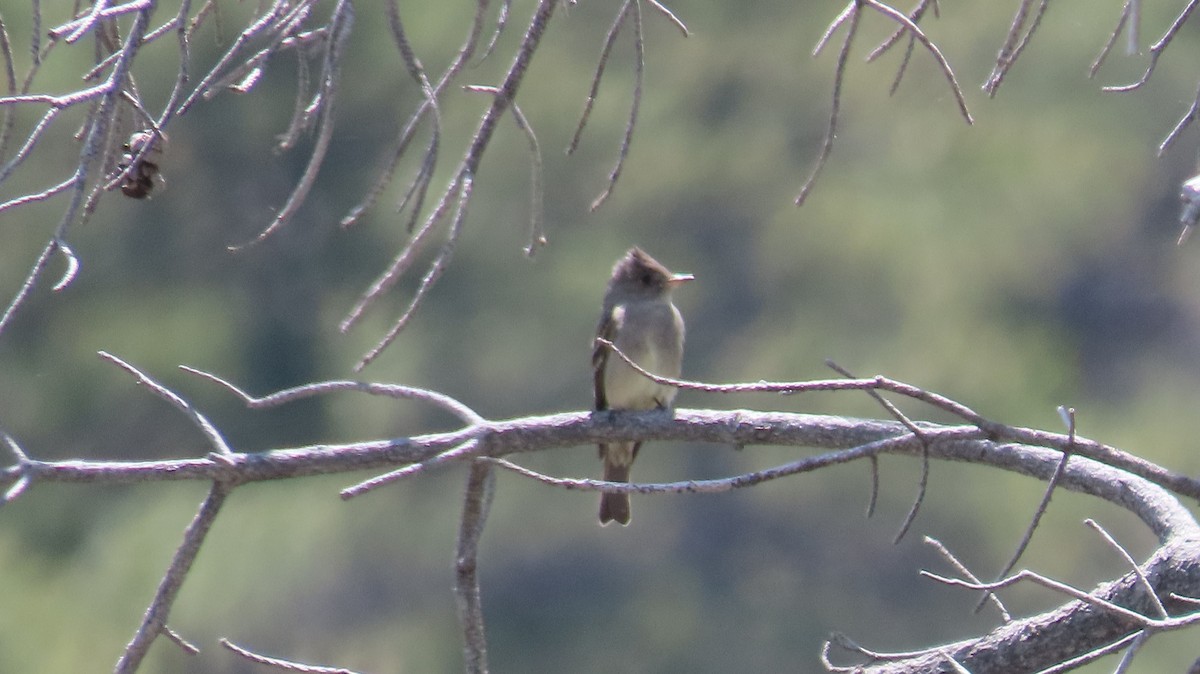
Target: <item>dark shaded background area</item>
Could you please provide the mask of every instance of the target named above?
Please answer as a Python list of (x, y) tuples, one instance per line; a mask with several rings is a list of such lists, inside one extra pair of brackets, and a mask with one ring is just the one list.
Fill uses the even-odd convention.
[[(766, 2), (677, 5), (690, 39), (647, 9), (646, 92), (630, 158), (612, 198), (595, 214), (588, 211), (616, 158), (632, 88), (632, 43), (619, 39), (580, 151), (564, 157), (614, 5), (584, 2), (555, 17), (518, 98), (544, 146), (548, 246), (531, 260), (521, 254), (530, 212), (526, 139), (507, 118), (483, 162), (469, 219), (454, 262), (410, 327), (362, 378), (435, 388), (496, 419), (589, 406), (589, 349), (603, 286), (613, 260), (634, 243), (699, 280), (677, 295), (689, 327), (685, 375), (714, 382), (827, 377), (826, 357), (861, 375), (880, 373), (936, 390), (1006, 423), (1058, 429), (1057, 404), (1077, 407), (1080, 432), (1186, 473), (1200, 467), (1194, 453), (1200, 271), (1195, 242), (1175, 248), (1178, 184), (1194, 171), (1195, 131), (1160, 161), (1153, 149), (1192, 102), (1196, 40), (1186, 29), (1138, 94), (1101, 94), (1098, 87), (1138, 77), (1146, 57), (1114, 54), (1096, 82), (1085, 74), (1120, 8), (1056, 4), (995, 100), (979, 92), (1011, 19), (1009, 3), (948, 6), (927, 28), (954, 66), (978, 123), (965, 126), (939, 71), (918, 49), (898, 94), (887, 97), (899, 53), (867, 66), (860, 57), (892, 27), (868, 15), (843, 93), (843, 121), (832, 160), (803, 209), (791, 203), (818, 153), (829, 107), (834, 53), (808, 54), (841, 4)], [(146, 203), (111, 197), (71, 239), (84, 267), (64, 294), (40, 289), (0, 343), (0, 424), (36, 459), (193, 457), (209, 449), (181, 416), (94, 355), (103, 348), (133, 363), (200, 406), (240, 451), (411, 434), (452, 427), (454, 420), (420, 405), (342, 395), (253, 412), (213, 385), (175, 369), (181, 363), (212, 372), (258, 394), (317, 380), (342, 378), (404, 308), (420, 277), (411, 274), (347, 336), (336, 324), (406, 240), (397, 184), (358, 227), (340, 231), (336, 222), (364, 195), (400, 125), (420, 101), (375, 6), (359, 7), (331, 154), (298, 220), (259, 246), (228, 253), (269, 223), (303, 169), (312, 140), (288, 154), (271, 150), (291, 114), (295, 62), (279, 58), (255, 93), (214, 98), (172, 127), (163, 166), (168, 188)], [(936, 536), (982, 576), (994, 574), (1009, 556), (1041, 495), (1040, 483), (969, 466), (934, 465), (928, 500), (907, 539), (891, 544), (917, 487), (918, 466), (885, 458), (878, 514), (867, 520), (868, 467), (851, 465), (720, 496), (637, 497), (631, 528), (598, 528), (595, 495), (561, 492), (502, 474), (481, 557), (493, 671), (816, 671), (820, 640), (840, 629), (870, 648), (907, 650), (974, 634), (997, 622), (994, 613), (971, 614), (976, 597), (921, 581), (918, 569), (947, 570), (921, 537)], [(453, 610), (451, 558), (464, 471), (451, 469), (344, 503), (336, 492), (366, 475), (254, 485), (235, 492), (189, 578), (170, 624), (204, 651), (190, 658), (162, 642), (145, 671), (224, 673), (252, 671), (215, 644), (222, 635), (258, 651), (369, 672), (453, 672), (462, 668)], [(165, 484), (130, 487), (39, 485), (0, 513), (0, 672), (107, 672), (134, 629), (205, 486)], [(1154, 544), (1129, 514), (1075, 495), (1058, 494), (1024, 565), (1086, 588), (1124, 567), (1080, 522), (1093, 516), (1140, 556)], [(651, 481), (730, 475), (796, 458), (803, 449), (656, 445), (644, 450), (635, 477)], [(0, 289), (10, 298), (54, 226), (61, 203), (0, 214)], [(469, 7), (407, 3), (402, 12), (424, 65), (440, 71), (466, 32)], [(746, 407), (881, 416), (865, 395), (717, 397), (683, 393), (680, 407)], [(446, 94), (442, 179), (456, 162), (485, 100), (457, 89)], [(1134, 672), (1181, 671), (1196, 657), (1188, 634), (1159, 637), (1140, 654)], [(62, 180), (75, 150), (67, 122), (17, 193)], [(467, 73), (462, 82), (492, 84), (505, 67), (533, 4), (519, 1), (495, 56)], [(594, 447), (520, 457), (521, 462), (556, 475), (599, 476)], [(174, 75), (167, 51), (136, 72), (144, 92), (166, 91)], [(208, 33), (193, 46), (204, 63), (225, 49), (244, 8), (229, 6), (224, 34)], [(1018, 613), (1059, 604), (1042, 589), (1016, 588), (1006, 598)], [(1146, 6), (1143, 24), (1152, 38), (1170, 22), (1174, 8)], [(10, 35), (28, 31), (28, 16), (4, 10)], [(46, 66), (47, 85), (65, 90), (77, 81)], [(420, 160), (412, 154), (399, 172), (406, 179)]]

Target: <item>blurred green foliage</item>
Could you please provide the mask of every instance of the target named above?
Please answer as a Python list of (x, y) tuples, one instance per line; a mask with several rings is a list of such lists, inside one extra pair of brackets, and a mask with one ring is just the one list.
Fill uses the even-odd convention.
[[(1147, 59), (1114, 52), (1096, 82), (1085, 77), (1120, 8), (1056, 3), (994, 100), (980, 92), (1016, 3), (947, 3), (923, 24), (955, 68), (977, 123), (966, 127), (940, 72), (918, 46), (897, 94), (888, 96), (900, 52), (866, 65), (861, 57), (893, 28), (878, 15), (866, 15), (847, 74), (835, 152), (804, 208), (791, 203), (817, 156), (828, 117), (837, 40), (815, 60), (810, 49), (842, 4), (772, 1), (675, 6), (692, 31), (688, 39), (646, 7), (646, 89), (630, 157), (610, 200), (589, 213), (617, 156), (634, 82), (629, 30), (618, 40), (579, 152), (565, 156), (615, 3), (582, 2), (554, 18), (517, 99), (543, 145), (548, 246), (530, 260), (521, 255), (530, 214), (528, 145), (507, 118), (484, 159), (466, 228), (452, 265), (400, 339), (362, 376), (445, 391), (492, 419), (588, 407), (589, 351), (604, 280), (613, 261), (633, 243), (700, 280), (677, 295), (690, 329), (684, 375), (709, 382), (827, 378), (826, 357), (861, 375), (880, 373), (950, 395), (997, 421), (1059, 430), (1056, 405), (1077, 407), (1080, 432), (1183, 472), (1200, 470), (1191, 398), (1200, 377), (1200, 271), (1195, 244), (1174, 248), (1177, 185), (1194, 169), (1194, 129), (1161, 161), (1152, 150), (1192, 102), (1196, 38), (1185, 31), (1162, 59), (1150, 85), (1135, 94), (1101, 94), (1099, 86), (1136, 79)], [(0, 423), (35, 458), (143, 459), (202, 455), (205, 441), (180, 415), (94, 354), (102, 348), (130, 361), (197, 404), (241, 451), (418, 433), (454, 423), (421, 405), (343, 394), (268, 411), (247, 411), (226, 392), (174, 368), (188, 363), (260, 394), (310, 381), (342, 378), (404, 308), (419, 278), (410, 274), (347, 336), (336, 324), (407, 238), (391, 205), (420, 160), (412, 150), (387, 196), (355, 229), (339, 230), (337, 220), (364, 195), (400, 126), (419, 101), (375, 3), (360, 3), (341, 90), (334, 147), (298, 219), (263, 244), (228, 253), (268, 224), (302, 171), (312, 139), (287, 154), (271, 150), (293, 107), (294, 62), (279, 57), (255, 92), (206, 101), (172, 127), (163, 166), (169, 187), (145, 203), (112, 197), (70, 239), (83, 264), (79, 279), (60, 295), (40, 286), (0, 344)], [(631, 528), (598, 528), (594, 496), (552, 490), (503, 474), (480, 555), (494, 672), (817, 671), (820, 640), (839, 629), (872, 648), (906, 650), (976, 634), (997, 620), (970, 612), (976, 597), (921, 581), (918, 568), (946, 569), (920, 538), (934, 535), (985, 577), (1008, 558), (1041, 494), (1041, 484), (990, 470), (935, 463), (927, 502), (906, 540), (891, 545), (920, 477), (914, 461), (884, 458), (879, 513), (866, 520), (867, 466), (845, 466), (726, 495), (641, 498)], [(221, 636), (261, 652), (370, 672), (454, 672), (462, 666), (450, 587), (462, 470), (451, 469), (343, 504), (335, 495), (360, 475), (251, 486), (235, 491), (189, 577), (170, 624), (204, 650), (191, 658), (160, 639), (144, 672), (251, 672), (215, 642)], [(0, 513), (0, 672), (107, 672), (132, 634), (204, 489), (170, 483), (133, 488), (39, 485)], [(1123, 571), (1122, 562), (1080, 524), (1093, 516), (1141, 556), (1154, 542), (1129, 514), (1075, 495), (1058, 494), (1024, 565), (1085, 587)], [(646, 448), (635, 477), (650, 481), (729, 475), (793, 459), (797, 449), (658, 445)], [(55, 225), (61, 202), (0, 214), (0, 289), (11, 297)], [(471, 3), (404, 3), (402, 12), (419, 57), (433, 73), (446, 66), (466, 33)], [(746, 407), (881, 416), (864, 395), (725, 398), (684, 393), (681, 407)], [(456, 89), (445, 94), (440, 178), (449, 174), (486, 100)], [(75, 150), (65, 122), (3, 199), (62, 180)], [(494, 56), (464, 73), (462, 83), (493, 84), (506, 67), (533, 3), (518, 1)], [(1152, 641), (1132, 671), (1182, 671), (1196, 654), (1186, 636)], [(555, 475), (598, 476), (593, 447), (520, 458)], [(227, 46), (248, 9), (222, 3), (223, 21), (194, 41), (197, 62), (210, 62)], [(170, 40), (135, 70), (143, 91), (165, 95), (175, 74)], [(43, 67), (41, 85), (70, 91), (79, 66), (65, 49)], [(1061, 601), (1039, 589), (1017, 588), (1008, 596), (1016, 610), (1038, 612)], [(1144, 2), (1146, 33), (1164, 30), (1176, 8)], [(29, 18), (4, 8), (10, 36), (29, 30)]]

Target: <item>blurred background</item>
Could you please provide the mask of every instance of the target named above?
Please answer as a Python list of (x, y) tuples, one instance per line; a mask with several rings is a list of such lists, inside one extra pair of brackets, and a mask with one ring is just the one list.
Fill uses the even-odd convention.
[[(354, 377), (430, 388), (456, 397), (492, 420), (590, 407), (590, 349), (604, 283), (614, 260), (632, 244), (699, 279), (676, 295), (689, 327), (685, 377), (715, 382), (828, 378), (827, 357), (859, 375), (883, 374), (948, 395), (1001, 422), (1063, 431), (1055, 406), (1077, 407), (1079, 432), (1187, 474), (1200, 470), (1193, 392), (1200, 383), (1200, 240), (1176, 248), (1179, 183), (1196, 171), (1196, 128), (1159, 160), (1154, 149), (1192, 103), (1197, 83), (1195, 26), (1186, 25), (1144, 89), (1127, 95), (1099, 91), (1140, 77), (1148, 58), (1116, 49), (1095, 81), (1086, 72), (1117, 21), (1121, 3), (1056, 3), (994, 100), (981, 92), (1017, 3), (948, 4), (922, 24), (954, 66), (977, 124), (967, 127), (933, 59), (917, 48), (897, 94), (887, 95), (903, 50), (866, 65), (862, 57), (894, 27), (879, 15), (865, 15), (842, 93), (841, 125), (831, 160), (803, 208), (792, 202), (817, 157), (828, 119), (838, 38), (815, 60), (810, 51), (844, 3), (767, 1), (675, 4), (692, 35), (687, 38), (646, 5), (646, 87), (631, 153), (611, 198), (591, 213), (618, 153), (634, 84), (631, 30), (619, 37), (579, 152), (564, 156), (618, 2), (582, 2), (555, 15), (517, 99), (544, 148), (547, 246), (531, 259), (522, 254), (530, 215), (528, 141), (506, 117), (479, 171), (472, 207), (452, 265), (401, 337), (359, 376), (350, 369), (407, 305), (420, 274), (410, 274), (347, 336), (336, 325), (407, 239), (393, 205), (421, 158), (414, 150), (378, 207), (349, 231), (336, 225), (372, 184), (398, 128), (420, 102), (375, 3), (360, 4), (340, 94), (333, 148), (299, 217), (267, 241), (236, 254), (226, 251), (266, 227), (303, 171), (313, 139), (284, 154), (273, 149), (293, 110), (295, 59), (278, 57), (255, 92), (209, 100), (173, 125), (161, 164), (168, 186), (146, 202), (108, 196), (94, 219), (69, 236), (83, 267), (72, 287), (56, 295), (43, 282), (0, 341), (0, 423), (35, 459), (153, 459), (204, 455), (206, 442), (181, 415), (95, 354), (110, 350), (197, 404), (241, 451), (405, 435), (450, 428), (454, 421), (422, 404), (343, 394), (252, 412), (219, 387), (176, 369), (182, 363), (217, 374), (258, 395), (313, 381)], [(596, 494), (559, 491), (502, 473), (480, 557), (493, 672), (600, 672), (817, 671), (821, 641), (836, 630), (875, 650), (910, 650), (975, 635), (998, 623), (991, 608), (973, 615), (976, 596), (921, 580), (918, 570), (949, 571), (921, 538), (939, 538), (981, 577), (994, 575), (1011, 554), (1041, 496), (1043, 484), (981, 467), (934, 463), (925, 506), (905, 540), (891, 542), (916, 492), (920, 466), (908, 458), (883, 458), (879, 509), (868, 519), (869, 467), (851, 464), (723, 495), (635, 497), (632, 526), (599, 528)], [(215, 644), (220, 636), (267, 654), (369, 672), (461, 672), (451, 561), (465, 471), (457, 466), (344, 503), (336, 492), (369, 474), (250, 485), (233, 493), (188, 578), (169, 624), (203, 650), (191, 657), (160, 639), (142, 672), (232, 673), (258, 671)], [(129, 487), (39, 484), (0, 513), (0, 672), (109, 672), (135, 628), (207, 485), (168, 483)], [(1081, 522), (1095, 517), (1141, 560), (1155, 540), (1128, 512), (1060, 491), (1022, 565), (1084, 588), (1124, 572), (1123, 562)], [(651, 444), (642, 452), (634, 477), (645, 482), (725, 476), (791, 461), (808, 449)], [(13, 297), (64, 210), (63, 200), (0, 213), (0, 296)], [(473, 4), (405, 2), (401, 11), (417, 53), (430, 72), (441, 72), (467, 32)], [(684, 392), (679, 407), (747, 408), (881, 417), (865, 394), (722, 397)], [(69, 117), (0, 200), (62, 181), (78, 153)], [(456, 163), (487, 100), (457, 89), (446, 93), (441, 182)], [(1158, 636), (1139, 654), (1131, 672), (1183, 671), (1196, 657), (1194, 632)], [(519, 0), (494, 55), (462, 76), (461, 83), (494, 84), (508, 66), (534, 2)], [(134, 69), (145, 99), (161, 104), (176, 76), (175, 46), (164, 39)], [(212, 64), (242, 27), (251, 9), (222, 4), (222, 17), (192, 42), (197, 63)], [(594, 446), (519, 457), (524, 465), (559, 476), (599, 477)], [(38, 81), (45, 92), (73, 91), (90, 46), (48, 58)], [(28, 7), (4, 7), (3, 19), (24, 68), (31, 21)], [(1039, 588), (1015, 588), (1004, 599), (1022, 616), (1063, 602)], [(1157, 39), (1174, 18), (1175, 6), (1143, 2), (1143, 46)], [(26, 134), (43, 110), (21, 107), (15, 129)], [(902, 405), (913, 417), (947, 420), (915, 405)], [(1112, 671), (1112, 659), (1083, 671)]]

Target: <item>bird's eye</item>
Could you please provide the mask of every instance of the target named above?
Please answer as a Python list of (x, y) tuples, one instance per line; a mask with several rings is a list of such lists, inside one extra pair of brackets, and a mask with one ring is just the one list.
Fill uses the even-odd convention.
[(641, 281), (644, 285), (649, 286), (653, 285), (654, 281), (654, 275), (648, 271), (643, 273), (641, 277)]

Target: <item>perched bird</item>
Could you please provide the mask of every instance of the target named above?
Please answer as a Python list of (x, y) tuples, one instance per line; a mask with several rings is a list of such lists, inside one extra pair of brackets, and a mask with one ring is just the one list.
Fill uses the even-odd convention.
[[(678, 378), (681, 372), (685, 329), (681, 314), (671, 301), (671, 292), (679, 285), (694, 278), (689, 274), (674, 274), (637, 247), (629, 250), (615, 265), (605, 293), (597, 335), (611, 342), (641, 368), (660, 376)], [(637, 372), (601, 343), (595, 341), (592, 356), (596, 410), (645, 410), (670, 407), (677, 392), (676, 388), (658, 384)], [(599, 444), (599, 454), (604, 463), (604, 480), (614, 482), (628, 482), (630, 468), (640, 448), (640, 442), (608, 442)], [(615, 520), (625, 526), (630, 520), (629, 494), (603, 493), (601, 499), (599, 518), (602, 525)]]

